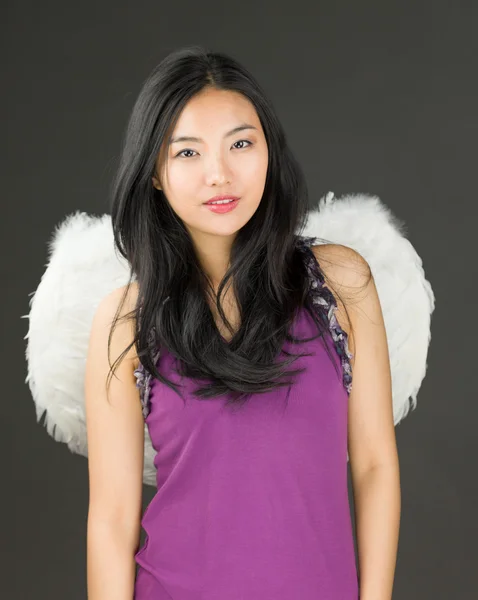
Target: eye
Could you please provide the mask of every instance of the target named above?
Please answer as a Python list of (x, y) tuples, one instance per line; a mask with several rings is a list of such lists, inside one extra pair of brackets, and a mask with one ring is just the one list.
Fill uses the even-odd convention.
[[(252, 145), (252, 144), (253, 143), (248, 140), (242, 139), (244, 140), (240, 140), (234, 143), (236, 144), (246, 142), (247, 144)], [(243, 148), (238, 148), (241, 149)]]
[(178, 153), (175, 157), (176, 158), (180, 157), (181, 158), (190, 158), (187, 156), (183, 156), (183, 153), (188, 152), (194, 152), (194, 151), (190, 149), (186, 149)]
[[(184, 156), (184, 153), (188, 152), (192, 152), (194, 153), (196, 151), (189, 149), (185, 149), (181, 151), (176, 155), (175, 154), (175, 158), (179, 157), (182, 158), (189, 158), (189, 156)], [(251, 141), (244, 139), (243, 140), (239, 140), (233, 144), (233, 146), (236, 144), (242, 143), (246, 143), (250, 145), (254, 145)], [(235, 148), (242, 151), (243, 147), (242, 147), (240, 148)]]

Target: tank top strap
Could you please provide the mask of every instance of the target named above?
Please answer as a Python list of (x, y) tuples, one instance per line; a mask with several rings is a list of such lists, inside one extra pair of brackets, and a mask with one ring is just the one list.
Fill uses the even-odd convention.
[(313, 307), (316, 309), (316, 313), (319, 317), (327, 326), (332, 338), (337, 353), (340, 359), (343, 373), (343, 384), (348, 394), (350, 394), (352, 387), (352, 371), (351, 362), (353, 355), (349, 349), (347, 332), (343, 330), (337, 319), (336, 313), (338, 308), (337, 300), (331, 290), (327, 286), (317, 258), (312, 250), (312, 246), (320, 244), (317, 237), (309, 236), (298, 236), (297, 245), (304, 254), (306, 266), (310, 281), (310, 295)]
[[(134, 375), (136, 379), (136, 386), (139, 390), (140, 400), (142, 408), (142, 413), (145, 420), (150, 413), (150, 399), (151, 383), (153, 375), (148, 371), (146, 369), (142, 362), (140, 361), (138, 366), (134, 371)], [(151, 347), (154, 347), (155, 341), (155, 331), (153, 327), (149, 334), (149, 339)], [(158, 350), (151, 356), (155, 365), (157, 364), (160, 354), (160, 350)]]

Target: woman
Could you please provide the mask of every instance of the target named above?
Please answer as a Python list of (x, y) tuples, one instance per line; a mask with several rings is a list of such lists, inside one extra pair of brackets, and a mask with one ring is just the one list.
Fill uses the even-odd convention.
[[(269, 101), (251, 74), (229, 56), (191, 47), (173, 53), (160, 63), (144, 84), (131, 114), (112, 197), (112, 220), (116, 247), (131, 266), (131, 282), (103, 298), (96, 312), (90, 334), (85, 381), (90, 489), (87, 541), (88, 599), (223, 600), (370, 600), (391, 598), (399, 528), (400, 501), (398, 460), (393, 421), (390, 365), (381, 307), (369, 265), (355, 250), (336, 244), (315, 244), (316, 239), (296, 235), (307, 218), (308, 202), (304, 176), (288, 146), (283, 129)], [(154, 447), (158, 490), (141, 520), (143, 463), (144, 418)], [(359, 560), (356, 567), (347, 488), (347, 457), (351, 463)], [(146, 543), (138, 549), (141, 523), (146, 531)]]

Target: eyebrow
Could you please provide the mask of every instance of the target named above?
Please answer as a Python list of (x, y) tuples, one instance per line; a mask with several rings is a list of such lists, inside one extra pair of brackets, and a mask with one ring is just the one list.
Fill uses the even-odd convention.
[[(174, 143), (187, 141), (192, 142), (203, 143), (203, 140), (201, 138), (190, 136), (182, 136), (178, 137), (170, 138), (169, 145), (175, 144)], [(255, 126), (245, 123), (236, 127), (225, 134), (224, 138), (230, 137), (240, 131), (248, 129), (252, 129), (257, 130)]]

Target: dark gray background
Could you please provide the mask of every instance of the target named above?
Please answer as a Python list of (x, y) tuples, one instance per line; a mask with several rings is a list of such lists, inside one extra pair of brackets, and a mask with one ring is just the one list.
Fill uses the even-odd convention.
[[(402, 517), (393, 600), (471, 600), (478, 589), (476, 438), (477, 409), (476, 376), (476, 227), (475, 176), (477, 171), (478, 103), (478, 11), (476, 2), (414, 2), (360, 1), (296, 2), (282, 10), (276, 2), (217, 2), (43, 3), (28, 1), (4, 5), (1, 37), (4, 87), (1, 99), (5, 148), (2, 169), (1, 224), (3, 300), (2, 354), (4, 377), (1, 411), (2, 476), (1, 597), (12, 599), (86, 599), (86, 522), (88, 503), (87, 461), (48, 436), (35, 419), (34, 404), (26, 383), (25, 340), (29, 295), (37, 287), (47, 259), (47, 243), (56, 224), (77, 208), (97, 215), (108, 211), (107, 190), (115, 167), (127, 118), (144, 78), (165, 55), (180, 46), (198, 43), (233, 54), (259, 79), (275, 105), (293, 147), (306, 172), (313, 202), (331, 189), (337, 195), (359, 191), (378, 195), (407, 226), (408, 237), (421, 257), (436, 296), (427, 374), (418, 397), (418, 408), (396, 428), (401, 467)], [(144, 505), (152, 498), (153, 488), (145, 488)]]

